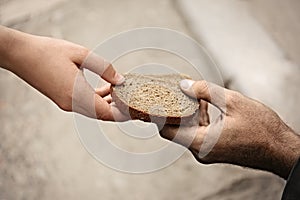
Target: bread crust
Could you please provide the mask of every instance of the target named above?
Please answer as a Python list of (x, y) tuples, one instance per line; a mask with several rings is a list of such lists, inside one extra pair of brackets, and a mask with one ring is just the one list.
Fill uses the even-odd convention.
[(187, 125), (194, 124), (199, 122), (199, 110), (197, 110), (193, 113), (189, 115), (185, 116), (178, 117), (168, 116), (166, 117), (157, 115), (153, 115), (136, 109), (128, 105), (119, 97), (118, 96), (113, 85), (111, 87), (111, 94), (113, 102), (114, 102), (121, 112), (127, 115), (130, 114), (132, 120), (141, 120), (147, 122), (152, 122), (158, 124), (180, 125)]

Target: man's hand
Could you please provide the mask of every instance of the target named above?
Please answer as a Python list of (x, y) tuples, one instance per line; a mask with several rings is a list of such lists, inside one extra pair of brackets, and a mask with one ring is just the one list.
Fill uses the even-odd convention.
[(111, 102), (110, 91), (109, 84), (99, 89), (95, 90), (88, 84), (83, 75), (82, 68), (86, 68), (97, 74), (110, 83), (115, 84), (123, 83), (124, 78), (116, 72), (111, 64), (100, 57), (92, 53), (87, 49), (81, 46), (62, 40), (55, 39), (27, 34), (0, 26), (0, 39), (3, 45), (0, 48), (0, 65), (14, 73), (51, 99), (62, 109), (66, 111), (74, 111), (83, 114), (87, 116), (104, 120), (116, 120), (121, 121), (127, 119)]
[[(191, 135), (195, 134), (196, 129), (196, 135), (192, 143), (188, 147), (198, 161), (206, 164), (217, 163), (228, 163), (248, 167), (270, 171), (286, 179), (293, 166), (300, 156), (300, 137), (293, 132), (280, 118), (276, 113), (266, 106), (252, 99), (246, 97), (241, 94), (204, 81), (197, 81), (185, 80), (181, 82), (182, 90), (188, 95), (208, 102), (220, 109), (221, 115), (213, 122), (207, 126), (203, 126), (203, 116), (202, 123), (197, 127), (181, 127), (187, 138)], [(169, 126), (165, 126), (161, 131), (161, 135), (165, 138), (172, 140), (177, 134), (179, 127)], [(183, 139), (177, 142), (184, 145), (185, 138), (180, 137)], [(200, 152), (209, 149), (209, 152)]]

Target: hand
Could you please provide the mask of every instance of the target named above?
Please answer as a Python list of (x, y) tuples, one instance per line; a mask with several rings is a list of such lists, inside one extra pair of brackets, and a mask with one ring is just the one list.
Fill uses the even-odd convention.
[(0, 40), (7, 41), (0, 51), (0, 64), (5, 68), (11, 71), (27, 82), (32, 86), (55, 102), (63, 111), (72, 111), (80, 113), (87, 116), (104, 120), (116, 120), (121, 121), (127, 119), (111, 102), (110, 91), (109, 84), (99, 89), (95, 90), (88, 84), (83, 75), (82, 69), (85, 68), (90, 70), (97, 74), (110, 83), (115, 84), (123, 83), (124, 78), (115, 71), (112, 65), (100, 57), (92, 53), (87, 49), (83, 47), (66, 41), (44, 37), (34, 36), (6, 28), (0, 26)]
[[(181, 84), (182, 89), (186, 94), (198, 99), (205, 100), (220, 109), (221, 113), (217, 120), (206, 126), (182, 127), (185, 137), (179, 137), (182, 139), (175, 141), (181, 144), (186, 144), (185, 140), (195, 133), (194, 139), (188, 147), (198, 161), (206, 164), (217, 163), (228, 163), (248, 167), (270, 171), (286, 179), (295, 162), (297, 161), (300, 155), (300, 137), (293, 132), (279, 117), (276, 113), (266, 106), (237, 92), (225, 89), (219, 86), (203, 81), (199, 81), (183, 80)], [(170, 140), (174, 139), (180, 127), (166, 126), (160, 131), (162, 136)]]

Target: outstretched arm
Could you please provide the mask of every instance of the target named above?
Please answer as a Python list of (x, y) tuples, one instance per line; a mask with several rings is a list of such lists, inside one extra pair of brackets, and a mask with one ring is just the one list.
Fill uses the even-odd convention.
[[(248, 98), (241, 94), (204, 81), (197, 81), (185, 80), (181, 82), (182, 89), (185, 93), (195, 98), (207, 101), (220, 109), (221, 113), (217, 120), (211, 123), (207, 126), (187, 127), (182, 128), (187, 138), (196, 131), (195, 137), (192, 143), (188, 147), (194, 155), (197, 160), (203, 163), (228, 163), (248, 167), (270, 171), (286, 179), (294, 165), (300, 157), (300, 137), (290, 128), (284, 123), (276, 113), (266, 106), (259, 102), (252, 99)], [(171, 126), (166, 126), (161, 130), (161, 135), (171, 141), (177, 134), (179, 127)], [(181, 144), (185, 144), (185, 138), (182, 136), (180, 141), (175, 141)]]
[(110, 104), (111, 100), (109, 96), (109, 85), (97, 90), (90, 87), (84, 77), (81, 69), (86, 68), (97, 74), (110, 83), (115, 84), (123, 83), (124, 78), (116, 72), (111, 64), (100, 57), (92, 53), (84, 47), (66, 41), (46, 37), (42, 37), (28, 34), (4, 27), (0, 25), (0, 66), (12, 72), (24, 80), (32, 86), (55, 102), (60, 108), (66, 111), (74, 111), (90, 117), (106, 120), (125, 120), (126, 118), (117, 108)]

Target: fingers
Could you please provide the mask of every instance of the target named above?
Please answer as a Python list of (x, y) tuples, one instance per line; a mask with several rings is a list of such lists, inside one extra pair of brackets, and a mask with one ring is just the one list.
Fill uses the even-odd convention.
[[(86, 80), (81, 70), (78, 70), (74, 85), (72, 99), (72, 111), (82, 114), (88, 117), (93, 118), (104, 120), (117, 121), (121, 121), (126, 119), (121, 112), (117, 110), (117, 108), (110, 104), (111, 100), (109, 93), (108, 89), (108, 85), (101, 88), (96, 91), (92, 88)], [(100, 95), (106, 96), (103, 99)]]
[(114, 117), (112, 112), (110, 104), (105, 100), (96, 94), (95, 95), (95, 102), (94, 111), (96, 114), (96, 118), (102, 120), (107, 120), (114, 121)]
[(178, 126), (166, 125), (160, 130), (160, 135), (164, 138), (168, 140), (172, 141), (175, 137), (179, 128)]
[(116, 72), (111, 63), (107, 61), (103, 58), (92, 52), (82, 47), (78, 46), (76, 46), (74, 55), (71, 56), (72, 60), (82, 68), (85, 68), (97, 74), (105, 80), (109, 82), (110, 83), (117, 85), (123, 83), (125, 79), (122, 75)]
[[(102, 98), (96, 94), (95, 95), (95, 106), (96, 118), (101, 120), (108, 121), (116, 121), (120, 122), (122, 121), (126, 121), (130, 119), (130, 116), (128, 116), (124, 114), (118, 109), (114, 103), (108, 103), (111, 102), (111, 98), (109, 95), (104, 98)], [(109, 99), (110, 97), (110, 101)]]
[(82, 67), (88, 69), (93, 72), (97, 74), (110, 83), (115, 84), (120, 84), (124, 82), (124, 77), (116, 72), (111, 63), (107, 61), (103, 58), (99, 56), (92, 52), (88, 55), (88, 56), (84, 61), (81, 66)]
[(196, 81), (185, 79), (187, 80), (182, 80), (180, 83), (181, 88), (186, 94), (190, 96), (198, 99), (202, 99), (216, 106), (221, 110), (224, 111), (226, 108), (226, 103), (225, 96), (227, 91), (226, 89), (215, 84), (204, 81), (205, 80), (200, 81)]
[(131, 120), (131, 116), (128, 114), (130, 113), (126, 114), (122, 113), (117, 107), (115, 103), (113, 102), (110, 104), (112, 112), (114, 117), (114, 121), (118, 121), (119, 122)]
[(95, 92), (94, 90), (89, 84), (86, 80), (83, 74), (82, 70), (78, 70), (73, 87), (72, 100), (72, 111), (82, 114), (88, 117), (94, 118), (98, 117), (97, 116), (95, 112)]
[(100, 120), (109, 121), (116, 121), (120, 122), (129, 120), (131, 119), (130, 116), (123, 113), (117, 108), (114, 102), (112, 102), (112, 99), (110, 95), (106, 96), (107, 97), (102, 98), (96, 94), (95, 95), (95, 106), (96, 118)]
[[(110, 84), (105, 85), (105, 86), (94, 91), (85, 79), (81, 70), (79, 70), (74, 86), (72, 101), (72, 110), (88, 117), (104, 120), (117, 121), (121, 121), (128, 120), (128, 116), (123, 115), (112, 103), (112, 99), (110, 95)], [(112, 84), (120, 84), (124, 82), (124, 77), (116, 72), (111, 63), (85, 48), (78, 45), (73, 45), (73, 50), (70, 57), (73, 62), (80, 66), (81, 69), (85, 68), (97, 74), (107, 81)]]
[(208, 163), (215, 159), (214, 156), (207, 156), (213, 149), (218, 142), (221, 137), (223, 131), (224, 123), (224, 116), (220, 115), (215, 122), (207, 126), (195, 126), (191, 127), (181, 126), (164, 126), (160, 133), (162, 137), (172, 141), (173, 142), (180, 144), (190, 149), (197, 159), (198, 161), (203, 162), (204, 160)]
[(110, 92), (111, 84), (107, 84), (105, 85), (100, 88), (98, 88), (95, 90), (96, 94), (97, 94), (102, 97), (104, 97), (110, 94)]
[(110, 104), (111, 102), (112, 104), (112, 98), (110, 94), (102, 98), (106, 101), (106, 102)]
[(208, 126), (210, 122), (208, 111), (208, 103), (206, 101), (202, 100), (200, 100), (200, 116), (199, 125), (202, 126)]
[(98, 88), (96, 89), (95, 92), (97, 94), (103, 98), (106, 102), (110, 104), (112, 102), (112, 98), (110, 94), (111, 86), (111, 84), (107, 84), (103, 86), (104, 87)]
[(182, 126), (181, 127), (177, 126), (165, 125), (160, 132), (160, 134), (162, 137), (171, 141), (179, 144), (185, 146), (185, 147), (199, 150), (203, 140), (206, 129), (206, 127), (200, 126), (194, 126), (190, 127)]
[(112, 65), (113, 64), (107, 63), (105, 64), (109, 64), (104, 68), (104, 71), (102, 75), (100, 75), (102, 78), (111, 83), (115, 85), (117, 85), (122, 84), (125, 80), (125, 78), (120, 74), (116, 72)]
[[(97, 94), (96, 94), (94, 90), (89, 84), (86, 80), (81, 70), (78, 70), (73, 89), (72, 102), (72, 111), (82, 114), (88, 117), (94, 118), (98, 118), (111, 119), (112, 117), (109, 104)], [(103, 89), (105, 90), (99, 92), (105, 94), (107, 90)]]
[(180, 86), (183, 91), (184, 92), (188, 95), (195, 98), (200, 99), (202, 99), (206, 101), (211, 103), (211, 98), (209, 88), (207, 82), (203, 81), (198, 81), (196, 82), (192, 80), (187, 79), (180, 81)]

